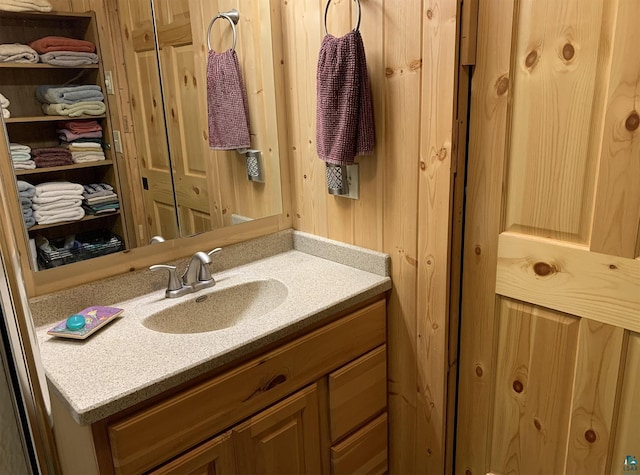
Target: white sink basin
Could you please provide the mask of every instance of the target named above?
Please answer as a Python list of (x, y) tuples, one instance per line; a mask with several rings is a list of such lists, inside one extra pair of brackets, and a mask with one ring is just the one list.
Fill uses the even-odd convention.
[(262, 279), (245, 282), (228, 287), (218, 289), (214, 287), (210, 290), (196, 293), (183, 297), (181, 302), (168, 308), (160, 310), (145, 318), (142, 322), (145, 327), (158, 332), (177, 334), (187, 334), (209, 332), (232, 327), (245, 320), (259, 317), (273, 310), (283, 303), (288, 293), (287, 287), (280, 281), (273, 279)]

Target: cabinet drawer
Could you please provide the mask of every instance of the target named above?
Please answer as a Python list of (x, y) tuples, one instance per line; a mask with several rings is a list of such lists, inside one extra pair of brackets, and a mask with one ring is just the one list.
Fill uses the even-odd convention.
[(109, 425), (108, 432), (116, 473), (135, 473), (149, 469), (211, 437), (298, 389), (316, 380), (358, 356), (384, 343), (386, 334), (385, 301), (381, 300), (207, 381), (193, 387), (122, 420)]
[(329, 398), (331, 439), (332, 443), (346, 435), (385, 409), (387, 404), (386, 377), (386, 345), (383, 345), (329, 375)]
[(384, 413), (373, 421), (339, 444), (331, 448), (331, 463), (333, 475), (350, 474), (386, 474), (388, 469), (387, 448), (387, 414)]

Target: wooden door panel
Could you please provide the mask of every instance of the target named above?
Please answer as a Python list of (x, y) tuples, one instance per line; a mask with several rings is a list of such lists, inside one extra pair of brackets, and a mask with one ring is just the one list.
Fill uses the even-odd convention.
[(603, 473), (607, 462), (615, 417), (615, 410), (618, 379), (622, 361), (625, 336), (625, 331), (621, 328), (592, 321), (588, 319), (581, 319), (574, 380), (566, 460), (566, 473)]
[(509, 156), (505, 229), (582, 242), (587, 242), (591, 211), (596, 164), (591, 158), (589, 149), (599, 144), (590, 140), (593, 130), (597, 130), (602, 114), (602, 104), (594, 104), (598, 98), (594, 92), (595, 86), (607, 64), (600, 60), (600, 43), (609, 37), (600, 33), (603, 27), (603, 3), (612, 4), (606, 0), (589, 0), (586, 8), (584, 0), (546, 1), (534, 0), (521, 0), (515, 21), (517, 32), (514, 49), (515, 63), (511, 72), (512, 90), (511, 129)]
[(640, 419), (640, 375), (640, 334), (634, 333), (629, 336), (623, 384), (622, 382), (619, 412), (620, 416), (617, 421), (617, 427), (614, 437), (615, 443), (611, 459), (611, 473), (622, 473), (627, 456), (633, 457), (640, 462)]
[(573, 386), (573, 370), (579, 333), (580, 319), (507, 299), (501, 299), (499, 310), (498, 359), (496, 373), (491, 469), (496, 473), (519, 473), (535, 466), (539, 467), (540, 473), (560, 473), (563, 465), (569, 415), (564, 409), (569, 405)]

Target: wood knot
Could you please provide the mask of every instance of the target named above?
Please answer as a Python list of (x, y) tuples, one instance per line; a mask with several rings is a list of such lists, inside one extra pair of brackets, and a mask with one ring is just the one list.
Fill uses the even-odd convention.
[(533, 267), (533, 269), (536, 275), (543, 277), (545, 277), (552, 274), (556, 272), (556, 271), (555, 267), (545, 262), (536, 262)]
[(474, 253), (479, 256), (481, 255), (482, 251), (480, 246), (478, 244), (476, 247), (475, 245)]
[(575, 50), (574, 46), (570, 43), (566, 43), (563, 47), (562, 50), (562, 54), (563, 58), (567, 61), (571, 61), (574, 58), (575, 54)]
[(617, 266), (613, 264), (610, 264), (609, 267), (609, 269), (613, 270), (617, 270)]
[(483, 375), (483, 370), (481, 366), (480, 365), (476, 365), (475, 370), (475, 372), (478, 377), (482, 377)]
[(597, 435), (594, 430), (590, 429), (589, 429), (585, 432), (584, 436), (587, 442), (591, 444), (595, 443), (597, 439)]
[(433, 17), (433, 11), (430, 9), (428, 9), (426, 13), (427, 17), (427, 18), (431, 20)]
[(501, 96), (505, 94), (508, 90), (509, 86), (509, 78), (506, 76), (502, 76), (497, 80), (496, 85), (496, 91), (499, 96)]
[(394, 76), (395, 72), (393, 68), (385, 68), (385, 75), (388, 79), (389, 78), (393, 76)]
[(534, 418), (533, 423), (535, 427), (538, 431), (541, 431), (542, 429), (542, 425), (540, 421), (536, 418)]
[(417, 59), (410, 62), (408, 67), (410, 71), (417, 71), (421, 69), (422, 64), (422, 60), (421, 59)]
[(193, 190), (196, 195), (199, 195), (200, 194), (200, 190), (199, 187), (195, 186), (194, 185)]
[(472, 475), (472, 471), (470, 469), (466, 469), (465, 471), (465, 475)]
[(420, 168), (421, 170), (425, 170), (426, 168), (426, 164), (422, 159), (420, 162)]
[(183, 80), (185, 85), (189, 84), (188, 83), (188, 76), (186, 75), (185, 74)]
[(513, 389), (516, 393), (522, 393), (524, 387), (522, 382), (518, 380), (515, 380), (512, 385)]
[(640, 117), (636, 111), (633, 111), (627, 118), (625, 122), (625, 128), (629, 131), (633, 132), (633, 131), (637, 130), (640, 124)]
[(527, 68), (532, 68), (537, 62), (538, 57), (538, 53), (537, 50), (533, 50), (526, 56), (525, 60), (525, 64)]

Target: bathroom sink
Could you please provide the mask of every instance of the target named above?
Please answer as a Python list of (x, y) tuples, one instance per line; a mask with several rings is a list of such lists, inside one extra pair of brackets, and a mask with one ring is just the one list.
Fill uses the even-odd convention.
[(246, 282), (222, 288), (213, 287), (210, 291), (191, 294), (182, 301), (170, 307), (156, 312), (143, 320), (143, 325), (152, 330), (165, 333), (180, 334), (187, 334), (208, 332), (225, 329), (237, 325), (243, 321), (256, 318), (275, 309), (286, 299), (288, 292), (287, 287), (280, 281), (273, 279), (261, 279)]

